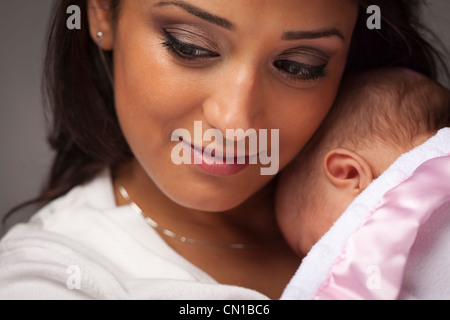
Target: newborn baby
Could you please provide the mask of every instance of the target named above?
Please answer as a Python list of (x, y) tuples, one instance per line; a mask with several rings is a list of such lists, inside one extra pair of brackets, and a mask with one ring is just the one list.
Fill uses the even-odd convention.
[(450, 94), (446, 89), (430, 79), (415, 72), (403, 69), (381, 69), (367, 72), (352, 76), (344, 80), (335, 104), (327, 117), (317, 132), (295, 160), (279, 176), (276, 200), (276, 212), (279, 225), (286, 239), (299, 256), (304, 257), (318, 240), (324, 235), (352, 202), (371, 182), (382, 174), (399, 156), (421, 144), (436, 134), (439, 129), (450, 126)]

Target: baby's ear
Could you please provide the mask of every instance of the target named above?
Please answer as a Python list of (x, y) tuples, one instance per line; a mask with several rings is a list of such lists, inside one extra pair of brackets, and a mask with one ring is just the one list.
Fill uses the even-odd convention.
[(362, 192), (373, 180), (373, 173), (369, 164), (367, 161), (356, 153), (347, 149), (342, 148), (338, 148), (330, 151), (326, 156), (324, 160), (324, 167), (327, 178), (336, 188), (347, 190), (356, 195)]

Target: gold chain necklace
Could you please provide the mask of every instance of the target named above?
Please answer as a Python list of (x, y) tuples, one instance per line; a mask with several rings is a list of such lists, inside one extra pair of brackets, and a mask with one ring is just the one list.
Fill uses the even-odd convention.
[(281, 236), (276, 239), (265, 242), (259, 243), (226, 243), (206, 241), (199, 240), (179, 235), (161, 226), (155, 221), (149, 217), (145, 215), (143, 211), (131, 198), (128, 192), (118, 180), (116, 180), (116, 184), (121, 195), (131, 208), (131, 209), (144, 218), (145, 222), (155, 230), (169, 237), (177, 240), (181, 242), (194, 245), (214, 247), (218, 248), (235, 249), (249, 249), (261, 247), (273, 244), (281, 240)]

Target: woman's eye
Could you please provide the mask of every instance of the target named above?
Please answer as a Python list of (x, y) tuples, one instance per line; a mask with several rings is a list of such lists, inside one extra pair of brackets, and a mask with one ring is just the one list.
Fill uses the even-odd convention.
[(287, 77), (294, 80), (309, 81), (316, 80), (325, 76), (325, 70), (326, 64), (316, 66), (304, 64), (290, 60), (278, 60), (273, 63), (274, 67), (284, 74)]
[(173, 53), (182, 59), (190, 61), (197, 60), (201, 60), (218, 57), (221, 55), (219, 54), (207, 49), (191, 44), (181, 41), (176, 38), (171, 34), (164, 29), (163, 29), (165, 36), (164, 42), (161, 44), (169, 50), (169, 52)]

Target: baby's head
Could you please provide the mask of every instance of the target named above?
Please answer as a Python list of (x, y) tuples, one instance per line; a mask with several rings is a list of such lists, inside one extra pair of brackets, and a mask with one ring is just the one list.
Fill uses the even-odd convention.
[(311, 248), (329, 229), (351, 203), (371, 182), (385, 171), (399, 156), (424, 142), (442, 128), (450, 126), (450, 92), (427, 77), (405, 69), (383, 69), (370, 71), (352, 76), (344, 80), (335, 104), (320, 128), (298, 156), (279, 176), (276, 200), (276, 212), (279, 225), (288, 242), (299, 255), (305, 255)]

